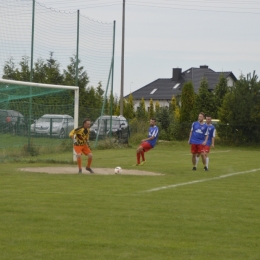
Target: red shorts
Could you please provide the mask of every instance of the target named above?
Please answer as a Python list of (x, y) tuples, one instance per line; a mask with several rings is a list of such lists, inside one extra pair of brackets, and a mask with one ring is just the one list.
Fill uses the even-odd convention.
[(146, 142), (144, 142), (139, 145), (142, 147), (143, 147), (143, 151), (146, 152), (147, 152), (151, 149), (153, 148), (150, 143)]
[(204, 151), (207, 153), (211, 152), (210, 151), (210, 146), (205, 146)]
[(205, 151), (205, 146), (201, 144), (191, 144), (191, 152), (192, 154), (201, 153)]
[(74, 150), (76, 153), (77, 154), (82, 154), (82, 153), (86, 155), (88, 155), (90, 152), (91, 154), (91, 152), (90, 148), (86, 145), (78, 146), (74, 145)]

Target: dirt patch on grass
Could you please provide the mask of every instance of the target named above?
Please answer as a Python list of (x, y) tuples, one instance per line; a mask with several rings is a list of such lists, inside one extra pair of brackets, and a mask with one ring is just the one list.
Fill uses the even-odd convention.
[[(77, 167), (31, 167), (29, 168), (19, 168), (20, 171), (31, 172), (38, 173), (59, 174), (78, 174), (78, 170)], [(163, 174), (146, 171), (137, 170), (133, 169), (123, 169), (120, 175), (136, 175), (145, 176), (143, 175), (150, 176), (156, 176), (163, 175)], [(94, 172), (94, 174), (92, 174), (84, 169), (82, 170), (82, 174), (89, 175), (115, 175), (114, 170), (113, 168), (92, 168)]]

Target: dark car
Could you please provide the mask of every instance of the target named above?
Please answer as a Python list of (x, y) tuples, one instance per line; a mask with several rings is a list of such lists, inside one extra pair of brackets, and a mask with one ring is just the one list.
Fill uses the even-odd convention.
[(0, 109), (0, 132), (7, 133), (14, 133), (19, 134), (25, 126), (25, 122), (24, 117), (21, 113), (14, 110), (4, 110)]
[(125, 117), (119, 116), (113, 116), (105, 115), (98, 118), (91, 127), (90, 130), (90, 140), (92, 140), (96, 139), (97, 135), (99, 139), (103, 139), (107, 137), (110, 137), (110, 123), (111, 125), (111, 136), (115, 138), (120, 141), (127, 143), (128, 142), (129, 134), (129, 125)]

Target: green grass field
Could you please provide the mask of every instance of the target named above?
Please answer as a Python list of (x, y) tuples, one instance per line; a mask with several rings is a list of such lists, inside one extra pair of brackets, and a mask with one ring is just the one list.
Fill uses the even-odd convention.
[[(147, 164), (139, 168), (148, 171), (165, 173), (161, 176), (97, 175), (56, 175), (20, 172), (17, 168), (28, 167), (50, 166), (52, 164), (40, 163), (2, 163), (0, 172), (0, 260), (21, 259), (63, 260), (80, 259), (167, 259), (211, 260), (218, 259), (225, 260), (260, 259), (260, 151), (254, 148), (217, 147), (211, 151), (209, 172), (204, 172), (201, 161), (196, 172), (191, 171), (191, 156), (187, 142), (158, 144), (155, 149), (146, 154)], [(94, 150), (93, 170), (97, 167), (113, 168), (120, 165), (123, 169), (135, 169), (135, 148), (107, 150)], [(53, 163), (53, 167), (61, 165)]]

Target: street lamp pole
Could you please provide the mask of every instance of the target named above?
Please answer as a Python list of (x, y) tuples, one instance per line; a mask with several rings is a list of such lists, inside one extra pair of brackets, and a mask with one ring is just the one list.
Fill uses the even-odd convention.
[(123, 0), (123, 6), (122, 23), (122, 46), (121, 63), (121, 83), (120, 100), (120, 115), (124, 116), (123, 115), (123, 105), (124, 87), (124, 50), (125, 32), (125, 0)]

